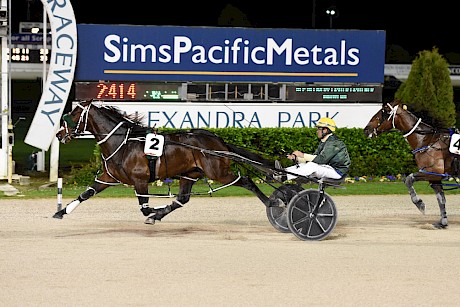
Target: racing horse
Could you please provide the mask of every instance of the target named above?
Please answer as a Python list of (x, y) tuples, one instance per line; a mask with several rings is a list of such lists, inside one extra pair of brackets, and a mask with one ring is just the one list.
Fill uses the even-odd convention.
[[(133, 186), (143, 215), (147, 217), (145, 224), (153, 224), (171, 212), (181, 207), (189, 201), (193, 184), (201, 178), (207, 178), (221, 183), (224, 187), (230, 185), (240, 186), (252, 192), (268, 207), (275, 204), (263, 193), (249, 177), (234, 174), (231, 169), (231, 161), (247, 163), (261, 170), (273, 169), (274, 161), (269, 160), (249, 150), (225, 143), (220, 137), (204, 129), (194, 129), (187, 131), (172, 132), (163, 134), (163, 153), (154, 159), (150, 159), (145, 153), (146, 136), (151, 128), (141, 125), (140, 120), (131, 115), (123, 114), (119, 108), (106, 106), (101, 102), (95, 102), (88, 100), (78, 103), (72, 111), (62, 117), (62, 123), (56, 134), (57, 139), (64, 144), (85, 132), (91, 133), (100, 147), (102, 160), (102, 174), (96, 178), (92, 184), (74, 200), (67, 204), (63, 209), (56, 212), (53, 217), (61, 220), (65, 214), (69, 214), (81, 203), (111, 186), (119, 184), (125, 184)], [(149, 183), (158, 180), (164, 180), (168, 178), (179, 178), (179, 192), (171, 204), (152, 208), (148, 204), (149, 198), (154, 194), (149, 194)]]
[[(458, 164), (457, 155), (452, 153), (449, 148), (452, 135), (455, 133), (454, 129), (436, 128), (424, 122), (414, 114), (407, 110), (407, 106), (400, 101), (396, 99), (388, 103), (384, 103), (382, 107), (370, 120), (364, 129), (364, 134), (370, 138), (376, 137), (382, 133), (395, 129), (401, 132), (411, 148), (419, 171), (408, 175), (404, 182), (408, 189), (412, 201), (421, 213), (425, 214), (425, 204), (422, 199), (418, 196), (414, 187), (414, 182), (419, 181), (428, 181), (431, 187), (435, 192), (439, 207), (441, 216), (440, 221), (432, 224), (437, 228), (444, 228), (448, 226), (448, 222), (446, 210), (446, 200), (443, 186), (450, 185), (441, 183), (443, 180), (456, 179), (458, 175)], [(459, 187), (458, 183), (453, 185)]]

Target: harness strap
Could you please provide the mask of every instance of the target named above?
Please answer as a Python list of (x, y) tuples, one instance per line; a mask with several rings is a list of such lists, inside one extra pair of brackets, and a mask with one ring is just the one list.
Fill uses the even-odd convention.
[(197, 182), (199, 179), (200, 178), (192, 178), (185, 176), (178, 176), (178, 177), (191, 181)]
[(155, 168), (158, 157), (146, 156), (147, 160), (148, 160), (149, 170), (150, 171), (149, 182), (151, 182), (155, 181), (156, 175)]
[(412, 154), (413, 154), (429, 149), (429, 146), (423, 146), (423, 147), (412, 150)]
[(105, 166), (106, 173), (115, 180), (121, 183), (121, 181), (114, 177), (110, 172), (108, 168), (107, 161), (103, 156), (101, 153), (101, 156)]
[(419, 172), (424, 174), (433, 175), (439, 176), (442, 177), (450, 177), (450, 175), (446, 173), (442, 174), (441, 173), (429, 172), (422, 169), (420, 169)]
[(122, 146), (126, 144), (131, 128), (130, 127), (127, 131), (125, 138), (123, 141), (118, 147), (110, 156), (105, 159), (108, 160), (114, 156), (121, 148)]
[(117, 126), (113, 128), (111, 132), (103, 139), (97, 142), (98, 146), (99, 145), (107, 141), (116, 131), (119, 127), (125, 123), (123, 120), (122, 122), (120, 122)]
[(169, 191), (168, 190), (168, 194), (163, 195), (157, 194), (138, 194), (136, 191), (135, 195), (138, 197), (155, 198), (170, 198), (176, 196)]
[(414, 132), (415, 130), (421, 122), (422, 121), (420, 117), (417, 122), (413, 128), (407, 133), (402, 136), (405, 137), (405, 138)]
[(212, 194), (214, 192), (219, 190), (230, 186), (233, 185), (241, 179), (241, 176), (239, 172), (238, 175), (238, 176), (234, 181), (227, 184), (219, 187), (215, 189), (210, 188), (210, 191), (209, 189), (208, 194)]
[(388, 120), (392, 119), (392, 125), (394, 129), (395, 127), (395, 119), (397, 110), (399, 106), (399, 105), (394, 106), (396, 107), (392, 107), (390, 103), (387, 103), (387, 105), (391, 110), (391, 112), (389, 114)]
[[(108, 185), (118, 185), (122, 183), (120, 182), (118, 182), (114, 183), (102, 181), (97, 178), (95, 178), (94, 181), (100, 183)], [(113, 178), (116, 180), (118, 179)]]

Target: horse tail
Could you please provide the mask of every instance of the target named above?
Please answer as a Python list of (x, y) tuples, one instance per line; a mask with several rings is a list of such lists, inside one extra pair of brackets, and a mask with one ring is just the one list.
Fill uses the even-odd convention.
[(249, 150), (235, 145), (230, 144), (226, 144), (229, 150), (230, 151), (237, 154), (242, 156), (248, 159), (256, 161), (260, 163), (264, 166), (268, 168), (273, 168), (274, 166), (274, 161), (263, 157), (260, 155)]

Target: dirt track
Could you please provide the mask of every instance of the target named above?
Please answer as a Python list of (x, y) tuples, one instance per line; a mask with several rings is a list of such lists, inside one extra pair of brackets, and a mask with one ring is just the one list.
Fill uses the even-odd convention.
[[(454, 306), (460, 302), (460, 196), (447, 195), (449, 222), (448, 229), (436, 230), (429, 225), (439, 219), (438, 208), (434, 195), (422, 195), (427, 205), (427, 214), (421, 216), (407, 195), (399, 196), (333, 196), (339, 212), (338, 224), (330, 236), (322, 241), (301, 241), (290, 233), (280, 233), (271, 226), (266, 217), (264, 206), (254, 197), (222, 198), (193, 198), (185, 207), (174, 212), (156, 225), (145, 225), (135, 197), (124, 199), (105, 199), (98, 196), (81, 205), (71, 214), (60, 220), (50, 218), (57, 208), (56, 200), (0, 200), (0, 306), (268, 306), (300, 305), (319, 306)], [(154, 206), (167, 203), (171, 200), (153, 199), (149, 202)]]

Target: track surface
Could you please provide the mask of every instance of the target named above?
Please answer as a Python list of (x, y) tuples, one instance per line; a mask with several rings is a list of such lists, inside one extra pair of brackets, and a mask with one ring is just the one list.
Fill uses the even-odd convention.
[[(177, 210), (153, 226), (143, 224), (144, 218), (139, 210), (136, 198), (110, 199), (97, 196), (79, 206), (74, 212), (60, 220), (51, 218), (57, 207), (56, 199), (40, 200), (0, 199), (0, 306), (262, 306), (287, 306), (292, 305), (331, 306), (452, 306), (460, 302), (460, 195), (447, 195), (448, 229), (436, 230), (430, 224), (439, 219), (435, 195), (422, 195), (427, 205), (427, 215), (420, 214), (407, 196), (391, 196), (333, 196), (339, 212), (337, 228), (323, 241), (301, 241), (291, 234), (281, 233), (274, 229), (267, 220), (264, 206), (255, 197), (195, 197), (183, 208)], [(153, 206), (169, 203), (169, 199), (150, 199)]]

